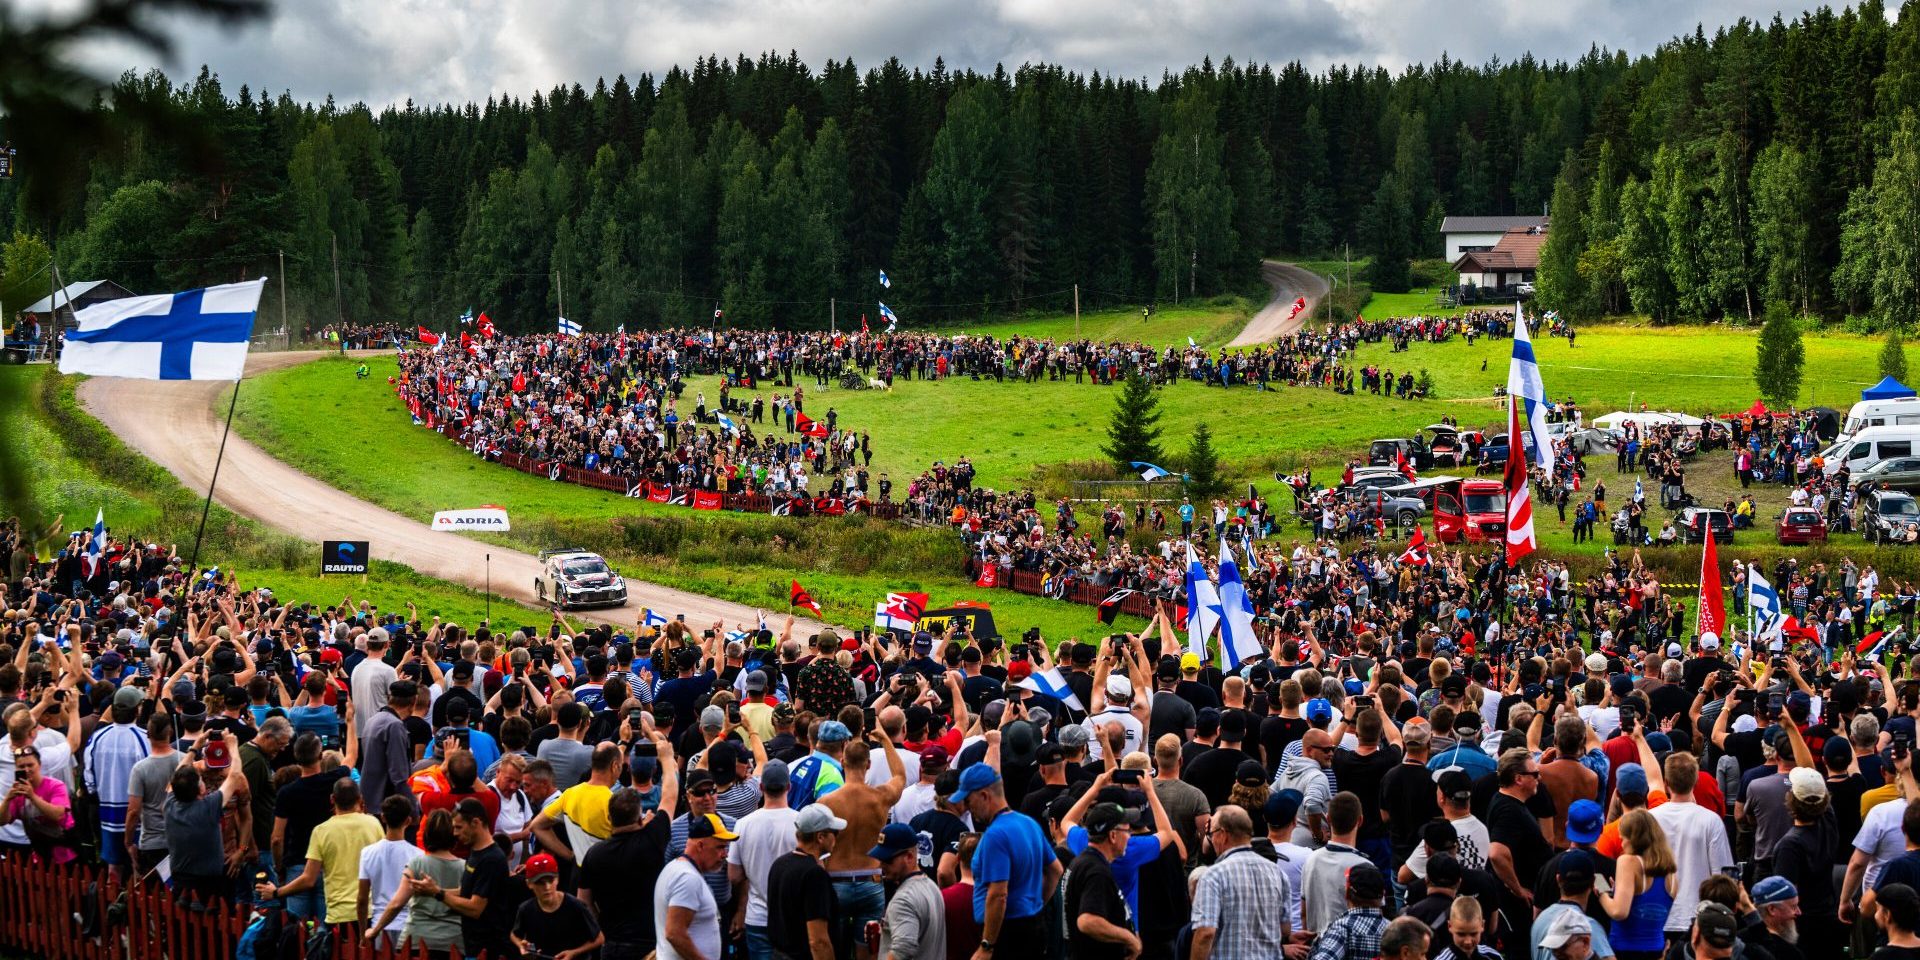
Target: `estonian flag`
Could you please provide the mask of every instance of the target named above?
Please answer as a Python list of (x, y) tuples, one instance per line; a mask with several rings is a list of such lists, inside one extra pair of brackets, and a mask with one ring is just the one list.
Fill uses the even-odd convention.
[(1131, 466), (1140, 471), (1142, 480), (1150, 482), (1171, 475), (1169, 471), (1150, 463), (1138, 461), (1132, 461)]

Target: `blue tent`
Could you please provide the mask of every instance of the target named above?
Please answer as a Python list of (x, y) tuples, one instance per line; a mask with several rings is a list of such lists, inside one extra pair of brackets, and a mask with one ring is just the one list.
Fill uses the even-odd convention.
[(1861, 398), (1864, 401), (1916, 397), (1916, 391), (1901, 383), (1892, 376), (1887, 376), (1873, 386), (1862, 391)]

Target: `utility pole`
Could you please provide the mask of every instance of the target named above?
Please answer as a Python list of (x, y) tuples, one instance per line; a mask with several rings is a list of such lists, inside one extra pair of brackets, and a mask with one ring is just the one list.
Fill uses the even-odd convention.
[(1351, 249), (1350, 242), (1344, 245), (1344, 251), (1343, 255), (1345, 264), (1347, 285), (1350, 292), (1352, 286), (1351, 269)]
[(837, 297), (830, 297), (830, 336), (837, 335)]
[(1075, 317), (1075, 337), (1077, 341), (1081, 335), (1080, 312), (1080, 302), (1078, 285), (1076, 282), (1073, 286), (1074, 315)]
[(280, 293), (281, 334), (289, 334), (287, 322), (287, 307), (285, 283), (284, 250), (280, 250), (278, 254), (278, 281)]
[(561, 271), (557, 269), (555, 275), (556, 294), (558, 302), (558, 315), (563, 318), (565, 313), (564, 306), (564, 292), (562, 283), (563, 275)]
[(336, 304), (339, 321), (344, 325), (344, 303), (341, 291), (341, 284), (339, 270), (337, 236), (337, 232), (330, 232), (332, 251), (332, 264), (336, 297)]

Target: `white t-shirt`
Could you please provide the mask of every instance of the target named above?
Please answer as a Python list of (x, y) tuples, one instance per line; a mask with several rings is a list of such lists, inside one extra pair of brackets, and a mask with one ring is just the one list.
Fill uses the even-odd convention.
[(1872, 859), (1865, 871), (1864, 889), (1872, 889), (1882, 869), (1888, 861), (1903, 854), (1906, 848), (1902, 824), (1908, 801), (1898, 797), (1870, 808), (1853, 843), (1854, 848), (1868, 854)]
[(1286, 879), (1288, 899), (1288, 920), (1290, 929), (1301, 930), (1302, 888), (1302, 870), (1308, 857), (1313, 852), (1310, 848), (1291, 842), (1275, 844), (1275, 850), (1284, 856), (1276, 864)]
[[(384, 839), (361, 850), (358, 879), (369, 882), (369, 917), (376, 920), (399, 889), (406, 865), (417, 857), (424, 856), (424, 852), (410, 842)], [(386, 929), (396, 931), (404, 929), (408, 916), (408, 910), (404, 906), (396, 912), (392, 921)]]
[[(870, 754), (870, 765), (865, 781), (870, 786), (878, 788), (884, 786), (890, 781), (892, 774), (884, 749), (875, 749)], [(901, 760), (905, 773), (904, 783), (910, 787), (920, 780), (920, 760), (917, 753), (901, 749), (896, 751)]]
[(937, 796), (934, 785), (927, 783), (915, 783), (906, 787), (899, 800), (892, 809), (890, 821), (896, 823), (910, 823), (913, 817), (933, 809), (936, 802)]
[(676, 907), (691, 909), (693, 913), (687, 934), (701, 955), (706, 958), (719, 958), (722, 950), (717, 903), (705, 878), (686, 857), (679, 857), (670, 862), (659, 876), (653, 896), (657, 946), (657, 957), (661, 960), (693, 960), (679, 955), (667, 937), (669, 908)]
[(1721, 818), (1697, 803), (1671, 801), (1649, 811), (1665, 832), (1677, 864), (1678, 889), (1664, 929), (1670, 933), (1687, 931), (1697, 910), (1699, 885), (1711, 874), (1735, 863)]
[[(1470, 813), (1462, 819), (1449, 821), (1454, 828), (1459, 839), (1456, 855), (1464, 868), (1487, 869), (1490, 846), (1490, 836), (1485, 824)], [(1417, 878), (1425, 879), (1429, 853), (1425, 842), (1418, 843), (1406, 863)]]
[(1503, 695), (1500, 691), (1488, 688), (1483, 688), (1483, 697), (1480, 710), (1483, 721), (1483, 728), (1487, 730), (1495, 730), (1498, 725), (1499, 708)]
[(1143, 750), (1145, 731), (1143, 724), (1124, 707), (1109, 705), (1106, 710), (1089, 718), (1088, 725), (1094, 735), (1089, 740), (1089, 756), (1092, 761), (1103, 760), (1104, 743), (1099, 731), (1102, 726), (1118, 723), (1126, 730), (1122, 754)]
[[(746, 924), (764, 927), (768, 922), (766, 895), (770, 868), (774, 861), (797, 848), (797, 836), (794, 825), (798, 812), (788, 807), (760, 809), (740, 819), (734, 829), (739, 838), (732, 843), (728, 852), (728, 863), (742, 868), (749, 889)], [(656, 900), (656, 911), (662, 909)], [(665, 945), (664, 936), (660, 942)]]
[[(499, 813), (493, 828), (498, 832), (511, 835), (525, 828), (539, 812), (522, 790), (508, 794), (501, 793), (493, 786), (489, 785), (500, 799)], [(525, 844), (516, 841), (508, 849), (510, 867), (519, 866), (524, 858)], [(556, 792), (551, 799), (556, 799), (560, 795)]]

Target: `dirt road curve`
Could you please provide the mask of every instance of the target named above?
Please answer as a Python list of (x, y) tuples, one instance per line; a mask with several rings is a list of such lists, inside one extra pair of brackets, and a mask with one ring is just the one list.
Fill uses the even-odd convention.
[[(216, 496), (225, 507), (316, 544), (323, 539), (368, 538), (374, 557), (404, 564), (424, 574), (483, 590), (486, 581), (485, 554), (492, 553), (492, 585), (497, 595), (531, 605), (539, 560), (531, 555), (432, 530), (425, 522), (380, 508), (327, 485), (275, 459), (235, 433), (228, 441)], [(83, 406), (131, 446), (177, 476), (188, 489), (205, 490), (220, 444), (225, 410), (214, 411), (215, 398), (223, 398), (225, 383), (95, 378), (82, 384), (77, 394)], [(629, 578), (629, 606), (610, 610), (573, 612), (568, 615), (630, 626), (643, 608), (685, 614), (691, 624), (703, 626), (722, 619), (729, 626), (753, 622), (757, 611), (750, 607)], [(319, 352), (255, 353), (247, 360), (249, 376), (311, 360)], [(821, 628), (815, 621), (796, 621), (796, 633), (805, 637)]]
[[(1262, 263), (1262, 276), (1274, 290), (1274, 296), (1270, 303), (1254, 316), (1229, 346), (1248, 346), (1271, 342), (1296, 331), (1313, 315), (1319, 299), (1328, 292), (1328, 285), (1324, 277), (1292, 264), (1268, 260)], [(1288, 319), (1296, 299), (1306, 297), (1306, 306), (1290, 323)]]

